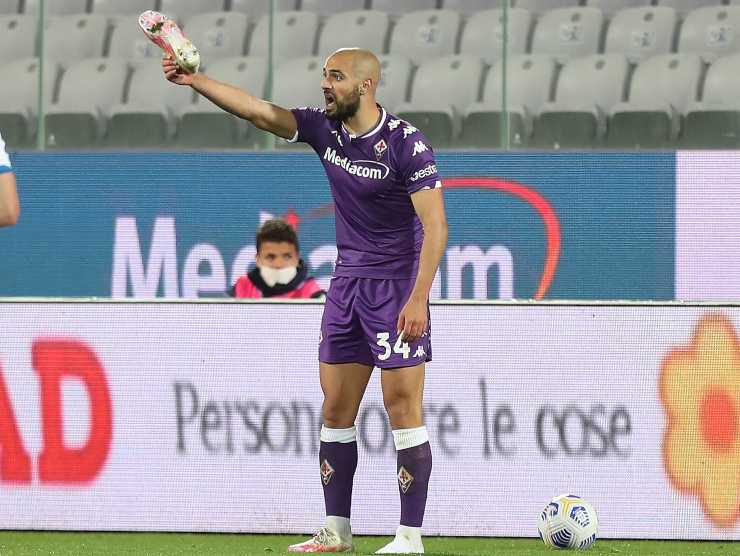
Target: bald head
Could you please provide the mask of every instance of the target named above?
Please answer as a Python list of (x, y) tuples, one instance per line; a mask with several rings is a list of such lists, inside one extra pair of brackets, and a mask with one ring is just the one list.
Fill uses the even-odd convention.
[(360, 121), (366, 117), (375, 121), (378, 111), (376, 100), (376, 92), (380, 79), (380, 63), (375, 55), (367, 50), (356, 48), (347, 48), (338, 50), (328, 57), (325, 63), (321, 85), (324, 94), (326, 105), (326, 115), (330, 119), (344, 122), (360, 114)]
[(374, 95), (380, 80), (381, 69), (379, 60), (371, 51), (358, 48), (344, 48), (338, 50), (329, 57), (326, 62), (327, 70), (334, 63), (344, 66), (350, 73), (353, 79), (361, 83), (370, 81), (369, 89)]

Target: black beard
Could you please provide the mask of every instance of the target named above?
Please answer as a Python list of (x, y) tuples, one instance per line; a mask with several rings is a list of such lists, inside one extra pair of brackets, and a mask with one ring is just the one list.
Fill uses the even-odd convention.
[(349, 96), (346, 102), (341, 102), (335, 97), (334, 101), (336, 106), (334, 113), (330, 114), (326, 114), (327, 118), (333, 121), (345, 121), (355, 115), (359, 109), (360, 105), (360, 95), (358, 92), (354, 92), (351, 96)]

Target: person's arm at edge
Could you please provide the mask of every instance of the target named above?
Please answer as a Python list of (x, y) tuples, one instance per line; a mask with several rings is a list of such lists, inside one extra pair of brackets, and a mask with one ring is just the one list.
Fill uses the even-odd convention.
[(20, 205), (17, 193), (15, 174), (11, 172), (0, 173), (0, 227), (8, 226), (12, 226), (16, 224), (20, 215)]
[(424, 237), (421, 250), (418, 270), (414, 287), (409, 299), (400, 314), (398, 321), (398, 332), (403, 331), (404, 341), (411, 343), (421, 337), (427, 327), (428, 321), (427, 306), (429, 295), (434, 278), (446, 248), (448, 233), (448, 228), (444, 206), (443, 192), (441, 188), (434, 189), (423, 189), (411, 195), (412, 204), (423, 225), (424, 231)]
[(243, 90), (228, 84), (213, 79), (202, 73), (191, 74), (183, 73), (171, 59), (164, 57), (162, 63), (165, 76), (169, 81), (181, 85), (189, 85), (200, 94), (224, 110), (250, 122), (258, 128), (272, 133), (285, 139), (292, 139), (296, 136), (297, 124), (295, 117), (291, 111), (259, 98)]

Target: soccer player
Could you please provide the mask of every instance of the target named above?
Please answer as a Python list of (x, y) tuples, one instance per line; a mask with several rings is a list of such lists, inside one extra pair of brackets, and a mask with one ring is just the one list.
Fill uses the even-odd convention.
[(294, 299), (317, 298), (325, 294), (315, 279), (309, 276), (303, 260), (300, 258), (298, 238), (294, 229), (282, 219), (276, 218), (268, 220), (261, 226), (256, 235), (256, 268), (238, 279), (231, 290), (231, 296), (238, 298), (290, 298)]
[(397, 477), (401, 502), (400, 524), (393, 541), (377, 553), (423, 553), (421, 530), (433, 460), (427, 432), (421, 418), (425, 363), (431, 359), (428, 295), (446, 245), (447, 227), (441, 186), (432, 149), (420, 130), (388, 113), (375, 99), (380, 76), (380, 62), (371, 52), (359, 49), (340, 49), (326, 60), (321, 81), (326, 107), (286, 109), (199, 73), (187, 74), (168, 56), (162, 61), (166, 78), (177, 84), (188, 85), (226, 111), (252, 122), (255, 126), (288, 140), (308, 143), (318, 154), (328, 177), (336, 208), (336, 234), (338, 255), (323, 314), (319, 346), (320, 382), (324, 395), (319, 463), (327, 516), (325, 524), (310, 540), (290, 547), (291, 552), (340, 552), (353, 550), (350, 517), (353, 478), (357, 463), (355, 418), (374, 366), (380, 367), (383, 396), (397, 451)]
[(10, 159), (5, 149), (5, 144), (1, 134), (0, 137), (0, 227), (7, 226), (11, 226), (17, 223), (20, 213), (20, 207), (17, 193), (16, 182)]

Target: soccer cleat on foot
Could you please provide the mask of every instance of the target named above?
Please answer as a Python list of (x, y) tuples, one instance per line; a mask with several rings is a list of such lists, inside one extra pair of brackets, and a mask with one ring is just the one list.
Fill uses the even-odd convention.
[(402, 526), (399, 526), (396, 533), (395, 539), (375, 553), (377, 554), (424, 554), (424, 549), (419, 530), (420, 529)]
[(325, 527), (321, 527), (312, 538), (302, 543), (292, 545), (288, 547), (288, 552), (308, 552), (312, 553), (333, 552), (349, 552), (353, 551), (353, 547), (351, 543), (344, 542), (337, 533)]
[(161, 48), (187, 73), (197, 73), (200, 63), (200, 53), (190, 40), (186, 38), (175, 21), (171, 20), (165, 15), (158, 12), (149, 10), (142, 13), (139, 17), (139, 25), (147, 37), (155, 44)]

